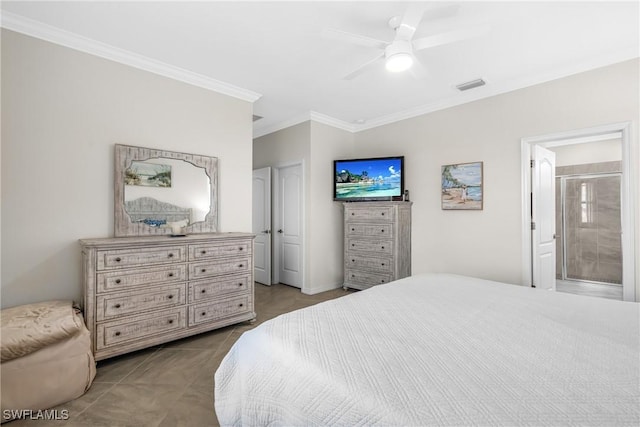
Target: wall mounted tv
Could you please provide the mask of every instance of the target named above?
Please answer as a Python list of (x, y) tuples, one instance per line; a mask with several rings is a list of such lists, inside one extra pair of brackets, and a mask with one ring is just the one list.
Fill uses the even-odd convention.
[(354, 201), (402, 200), (404, 191), (404, 156), (357, 159), (334, 160), (333, 165), (334, 187), (334, 200), (347, 202)]

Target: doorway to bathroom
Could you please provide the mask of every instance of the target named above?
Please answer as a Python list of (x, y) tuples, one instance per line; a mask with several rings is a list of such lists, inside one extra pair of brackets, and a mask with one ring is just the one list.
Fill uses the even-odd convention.
[(633, 218), (633, 201), (637, 185), (631, 177), (635, 176), (636, 167), (631, 160), (630, 123), (618, 123), (598, 127), (522, 139), (523, 205), (522, 227), (523, 233), (523, 283), (539, 288), (630, 301), (636, 301), (635, 267), (635, 236)]

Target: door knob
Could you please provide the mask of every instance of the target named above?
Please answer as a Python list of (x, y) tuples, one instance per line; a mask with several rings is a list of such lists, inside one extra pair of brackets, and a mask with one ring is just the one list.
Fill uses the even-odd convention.
[(263, 233), (266, 234), (271, 234), (271, 230), (267, 229), (268, 230), (264, 230)]
[(277, 232), (281, 234), (283, 233), (283, 230), (281, 229), (280, 228)]

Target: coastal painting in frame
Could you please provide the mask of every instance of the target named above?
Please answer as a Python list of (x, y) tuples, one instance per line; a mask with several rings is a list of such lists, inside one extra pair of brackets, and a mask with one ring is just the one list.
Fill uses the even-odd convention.
[(170, 165), (141, 161), (132, 161), (130, 167), (125, 170), (125, 175), (124, 179), (125, 185), (131, 185), (153, 187), (171, 187), (171, 167)]
[(466, 163), (447, 165), (442, 166), (441, 187), (442, 210), (483, 210), (483, 162), (474, 162), (472, 163)]

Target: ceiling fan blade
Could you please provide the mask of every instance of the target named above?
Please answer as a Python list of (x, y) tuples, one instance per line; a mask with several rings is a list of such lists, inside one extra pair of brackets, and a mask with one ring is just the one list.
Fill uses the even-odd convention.
[(425, 3), (410, 3), (405, 12), (399, 25), (396, 30), (396, 39), (407, 40), (411, 40), (417, 28), (422, 20), (425, 9)]
[(427, 70), (425, 66), (421, 63), (415, 55), (412, 55), (413, 59), (413, 64), (410, 70), (410, 72), (416, 80), (423, 81), (427, 81), (429, 75)]
[(384, 58), (384, 52), (375, 57), (375, 58), (363, 64), (343, 77), (344, 80), (351, 80), (356, 77), (368, 70), (372, 66), (382, 59)]
[(450, 32), (442, 33), (414, 40), (412, 43), (414, 51), (417, 51), (447, 44), (481, 36), (489, 32), (489, 26), (484, 26), (482, 27), (477, 27), (469, 29), (452, 31)]
[(338, 40), (362, 46), (375, 48), (380, 49), (385, 49), (388, 43), (384, 41), (376, 39), (361, 35), (351, 33), (336, 29), (331, 28), (327, 28), (323, 30), (322, 34), (324, 37)]

